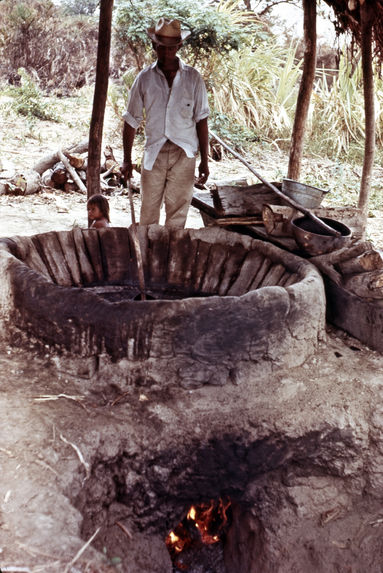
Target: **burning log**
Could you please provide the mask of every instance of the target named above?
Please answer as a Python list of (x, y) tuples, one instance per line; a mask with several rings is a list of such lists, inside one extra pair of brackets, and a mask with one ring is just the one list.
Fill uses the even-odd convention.
[[(231, 503), (230, 499), (220, 499), (191, 506), (186, 516), (167, 537), (165, 542), (176, 570), (185, 570), (190, 568), (197, 553), (199, 557), (206, 547), (218, 544), (224, 537), (230, 525), (231, 519)], [(216, 561), (216, 557), (211, 551), (207, 553), (207, 558), (209, 565), (213, 565), (212, 560)]]

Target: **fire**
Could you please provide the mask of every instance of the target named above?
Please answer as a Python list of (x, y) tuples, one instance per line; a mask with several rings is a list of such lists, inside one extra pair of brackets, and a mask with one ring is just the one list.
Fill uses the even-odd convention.
[(185, 550), (197, 545), (202, 544), (210, 545), (219, 542), (226, 531), (228, 526), (228, 511), (231, 505), (231, 500), (218, 499), (196, 505), (192, 505), (187, 513), (186, 517), (180, 522), (174, 530), (170, 532), (166, 539), (166, 544), (174, 562), (179, 555)]
[(182, 540), (172, 531), (169, 535), (168, 538), (169, 542), (173, 548), (175, 552), (179, 553), (180, 552), (182, 551), (184, 544)]

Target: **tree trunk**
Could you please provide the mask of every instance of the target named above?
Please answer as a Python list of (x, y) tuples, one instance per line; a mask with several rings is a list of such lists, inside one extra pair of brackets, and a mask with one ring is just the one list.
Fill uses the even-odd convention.
[(299, 180), (301, 165), (306, 122), (308, 114), (316, 66), (316, 0), (303, 0), (304, 16), (304, 44), (305, 46), (303, 71), (298, 96), (291, 142), (288, 172), (287, 177), (294, 180)]
[(365, 143), (363, 169), (361, 183), (358, 205), (362, 212), (363, 221), (364, 227), (367, 223), (368, 205), (371, 187), (371, 181), (375, 150), (375, 122), (374, 89), (374, 83), (372, 61), (372, 28), (374, 17), (373, 9), (366, 1), (360, 7), (362, 42), (361, 46), (365, 110)]
[(87, 196), (89, 197), (100, 192), (100, 176), (101, 154), (102, 139), (104, 116), (108, 87), (109, 65), (111, 38), (111, 31), (113, 4), (113, 0), (101, 0), (100, 5), (99, 36), (98, 43), (96, 77), (92, 114), (89, 135), (88, 161), (87, 180)]

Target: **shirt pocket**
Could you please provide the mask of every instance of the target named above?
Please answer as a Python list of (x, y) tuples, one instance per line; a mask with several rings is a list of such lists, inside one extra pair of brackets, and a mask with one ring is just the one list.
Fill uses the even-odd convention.
[(193, 117), (194, 109), (194, 100), (189, 98), (183, 98), (181, 101), (181, 105), (180, 114), (183, 118), (187, 119), (191, 119)]

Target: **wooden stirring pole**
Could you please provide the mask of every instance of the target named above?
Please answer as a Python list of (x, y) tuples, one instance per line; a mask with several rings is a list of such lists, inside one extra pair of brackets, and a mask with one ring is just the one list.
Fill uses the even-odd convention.
[(137, 226), (133, 201), (133, 197), (131, 184), (131, 180), (128, 178), (128, 190), (130, 206), (132, 222), (132, 235), (136, 256), (138, 277), (139, 281), (140, 296), (141, 300), (146, 300), (145, 287), (145, 281), (143, 267), (142, 255), (140, 243), (138, 237), (137, 230)]
[(210, 132), (214, 139), (228, 151), (243, 163), (255, 176), (275, 193), (282, 198), (293, 207), (316, 222), (320, 228), (324, 230), (328, 234), (335, 236), (341, 236), (341, 232), (337, 231), (325, 223), (313, 213), (306, 208), (296, 202), (281, 191), (271, 183), (265, 180), (243, 157), (229, 146), (217, 135), (210, 129)]

